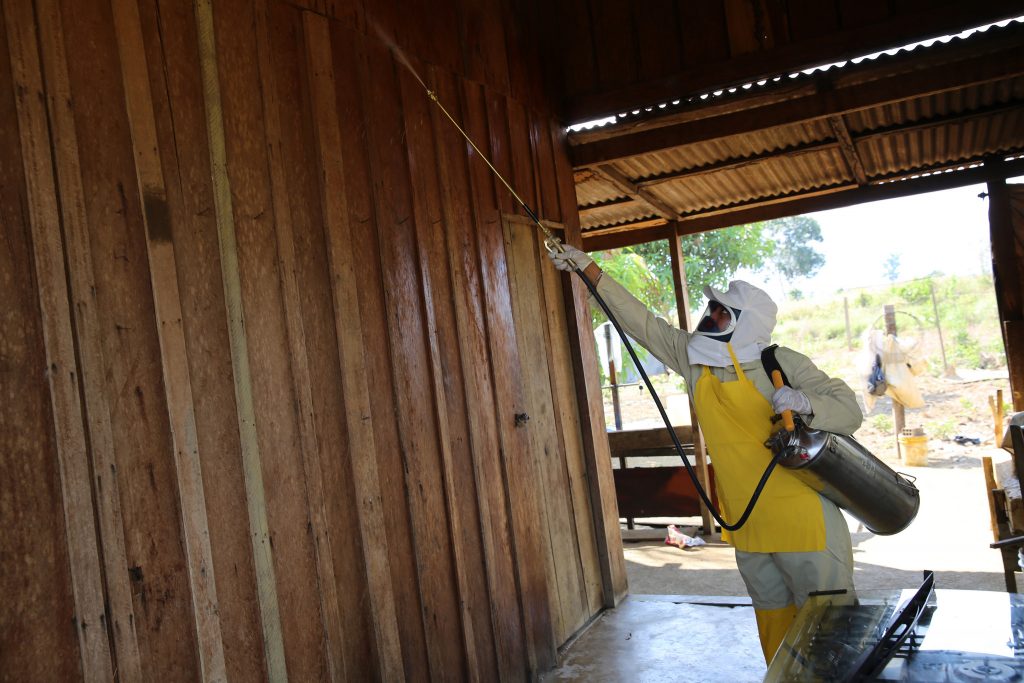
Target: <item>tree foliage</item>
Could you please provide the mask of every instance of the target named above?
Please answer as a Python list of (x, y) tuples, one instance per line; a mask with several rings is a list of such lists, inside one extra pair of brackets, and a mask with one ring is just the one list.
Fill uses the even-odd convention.
[[(705, 285), (724, 288), (740, 268), (766, 274), (776, 273), (788, 280), (813, 276), (824, 264), (825, 258), (812, 245), (823, 240), (817, 221), (806, 217), (795, 217), (740, 226), (680, 237), (688, 288), (695, 303), (701, 299)], [(667, 318), (675, 317), (675, 302), (670, 255), (666, 241), (658, 241), (630, 247), (591, 254), (604, 270), (622, 284), (650, 309)], [(595, 325), (605, 320), (603, 312), (595, 311), (594, 318)]]

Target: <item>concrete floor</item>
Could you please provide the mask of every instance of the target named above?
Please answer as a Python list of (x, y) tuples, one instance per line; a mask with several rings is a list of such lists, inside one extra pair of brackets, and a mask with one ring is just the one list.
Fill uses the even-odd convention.
[[(671, 681), (739, 683), (761, 680), (766, 670), (758, 642), (752, 609), (735, 566), (733, 548), (712, 539), (708, 545), (684, 551), (657, 540), (624, 543), (630, 595), (617, 609), (606, 611), (563, 649), (558, 666), (540, 679), (545, 683), (560, 681), (597, 681), (610, 683)], [(860, 528), (856, 520), (849, 519), (854, 544), (855, 582), (859, 591), (917, 587), (926, 568), (936, 572), (936, 588), (1005, 591), (1000, 554), (987, 546), (992, 541), (984, 481), (980, 467), (932, 467), (899, 467), (900, 471), (916, 476), (922, 500), (918, 516), (908, 529), (894, 536), (878, 537)]]
[(569, 644), (555, 669), (541, 678), (542, 683), (554, 683), (560, 681), (582, 681), (597, 683), (630, 683), (687, 682), (742, 683), (762, 680), (766, 670), (757, 635), (753, 611), (748, 600), (708, 601), (712, 604), (700, 604), (701, 597), (631, 595), (614, 610), (602, 613), (577, 641)]

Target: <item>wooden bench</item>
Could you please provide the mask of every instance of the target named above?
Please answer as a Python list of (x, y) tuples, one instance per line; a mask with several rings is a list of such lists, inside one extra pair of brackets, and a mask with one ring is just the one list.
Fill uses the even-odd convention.
[[(633, 529), (633, 519), (656, 517), (702, 517), (702, 504), (693, 483), (683, 464), (670, 466), (636, 467), (636, 460), (670, 456), (681, 462), (666, 428), (653, 429), (629, 430), (608, 433), (611, 455), (620, 465), (613, 472), (620, 517), (626, 517), (628, 528)], [(699, 465), (695, 460), (693, 432), (691, 426), (675, 426), (675, 433), (692, 465), (697, 469)], [(707, 468), (710, 485), (705, 487), (717, 507), (717, 498), (714, 492), (712, 467), (708, 463)]]

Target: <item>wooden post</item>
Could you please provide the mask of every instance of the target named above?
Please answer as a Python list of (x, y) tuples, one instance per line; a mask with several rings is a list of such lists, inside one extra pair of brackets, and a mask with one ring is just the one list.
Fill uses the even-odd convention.
[(944, 376), (950, 376), (950, 369), (947, 360), (938, 309), (935, 292), (934, 281), (929, 280), (930, 290), (938, 335), (944, 370)]
[(611, 391), (615, 428), (617, 432), (622, 429), (621, 405), (620, 405), (615, 361), (612, 355), (612, 346), (611, 325), (605, 325), (605, 334), (606, 348), (608, 356), (608, 370), (609, 384)]
[(854, 349), (852, 339), (849, 311), (848, 297), (844, 295), (844, 311), (846, 335), (848, 350), (853, 351)]
[(1015, 411), (1024, 411), (1024, 275), (1021, 270), (1022, 249), (1020, 232), (1024, 232), (1024, 227), (1019, 220), (1015, 221), (1014, 210), (1021, 211), (1022, 198), (1019, 189), (1007, 185), (1003, 179), (987, 182), (994, 289), (1006, 353), (1013, 407)]
[[(893, 406), (892, 410), (896, 440), (897, 459), (903, 460), (898, 438), (905, 426), (905, 413), (904, 406), (893, 398)], [(889, 304), (884, 306), (884, 314), (886, 329), (886, 333), (896, 336), (897, 332), (897, 327), (895, 319), (895, 310), (893, 305)]]
[(1004, 414), (1003, 405), (1003, 393), (1001, 389), (996, 391), (995, 397), (990, 396), (988, 400), (993, 419), (994, 435), (994, 446), (998, 448), (1002, 442)]
[[(675, 222), (669, 223), (669, 231), (667, 237), (670, 254), (679, 328), (686, 331), (690, 330), (692, 326), (689, 314), (689, 299), (685, 276), (685, 266), (679, 238), (675, 231)], [(706, 449), (698, 422), (693, 401), (693, 387), (687, 387), (694, 446), (694, 455), (697, 465), (698, 479), (710, 498), (712, 494), (709, 488), (710, 479)], [(700, 506), (703, 530), (706, 537), (715, 537), (717, 532), (710, 512), (702, 502)]]

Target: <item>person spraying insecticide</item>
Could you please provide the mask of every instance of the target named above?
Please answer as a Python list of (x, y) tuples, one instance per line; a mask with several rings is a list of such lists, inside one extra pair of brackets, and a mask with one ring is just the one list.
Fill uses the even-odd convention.
[[(580, 250), (564, 244), (561, 251), (549, 251), (549, 257), (559, 270), (581, 270), (622, 325), (624, 331), (685, 379), (710, 454), (724, 517), (736, 520), (752, 496), (762, 471), (773, 456), (766, 444), (773, 431), (773, 416), (788, 411), (799, 415), (804, 424), (832, 433), (851, 435), (863, 420), (854, 392), (843, 381), (826, 376), (809, 358), (791, 349), (776, 348), (776, 356), (792, 386), (775, 387), (762, 365), (762, 350), (770, 346), (778, 308), (765, 291), (743, 281), (732, 281), (724, 291), (705, 287), (708, 306), (692, 333), (677, 329), (657, 317)], [(776, 468), (767, 479), (743, 527), (722, 534), (735, 548), (737, 565), (753, 604), (765, 662), (770, 662), (802, 603), (814, 591), (854, 591), (852, 545), (848, 525), (837, 505), (784, 468)]]
[[(700, 497), (736, 549), (738, 567), (752, 600), (765, 660), (769, 663), (800, 606), (812, 591), (844, 591), (853, 596), (852, 544), (846, 522), (833, 500), (862, 503), (836, 494), (829, 481), (834, 474), (847, 475), (847, 468), (836, 466), (836, 454), (851, 454), (858, 464), (856, 482), (876, 482), (875, 460), (848, 436), (859, 427), (862, 417), (852, 391), (842, 381), (829, 378), (804, 355), (782, 348), (777, 358), (792, 380), (792, 386), (772, 386), (759, 355), (769, 346), (777, 308), (765, 292), (739, 280), (722, 292), (706, 287), (709, 307), (693, 334), (674, 328), (655, 316), (611, 278), (603, 278), (601, 270), (582, 250), (561, 243), (507, 182), (418, 75), (409, 67), (426, 93), (545, 235), (544, 246), (557, 269), (577, 273), (618, 331), (633, 360), (639, 363), (626, 332), (686, 378), (716, 471), (716, 483), (728, 522), (717, 510), (699, 482), (673, 429), (668, 430)], [(816, 429), (800, 431), (787, 419), (788, 438), (777, 438), (769, 450), (773, 414), (800, 414), (799, 426), (813, 425)], [(666, 425), (670, 421), (645, 372), (640, 372)], [(892, 527), (903, 528), (916, 513), (916, 504), (908, 520)], [(808, 463), (825, 463), (817, 467), (802, 467)], [(826, 450), (834, 457), (817, 457)]]

